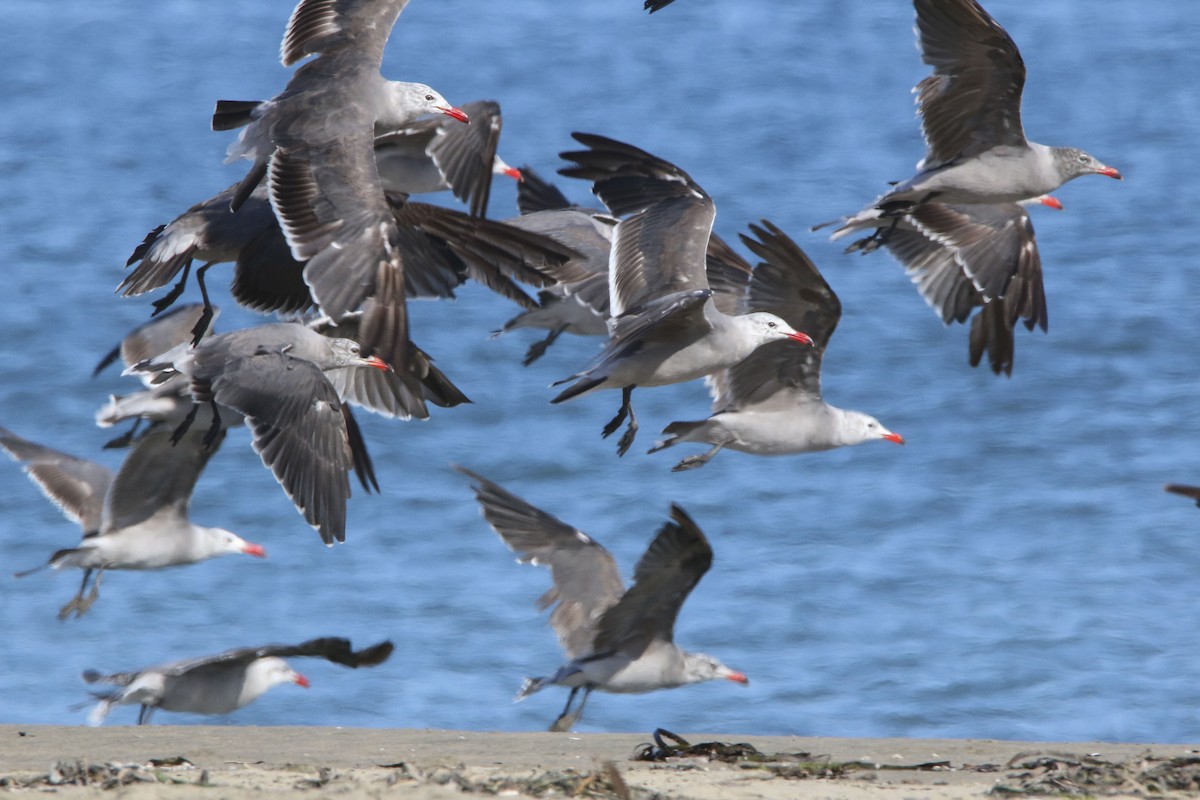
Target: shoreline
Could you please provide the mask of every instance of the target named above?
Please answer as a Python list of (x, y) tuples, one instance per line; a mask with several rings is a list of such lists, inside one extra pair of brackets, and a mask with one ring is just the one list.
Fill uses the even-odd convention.
[(388, 793), (417, 798), (460, 797), (464, 792), (526, 797), (545, 796), (715, 798), (836, 798), (864, 799), (982, 797), (997, 786), (1000, 793), (1021, 793), (1040, 786), (1067, 793), (1120, 797), (1194, 795), (1200, 788), (1200, 745), (1149, 743), (1054, 742), (929, 739), (869, 739), (681, 734), (690, 742), (748, 743), (766, 758), (743, 752), (729, 763), (704, 757), (680, 757), (654, 762), (632, 760), (637, 746), (653, 741), (650, 733), (598, 734), (507, 733), (439, 730), (150, 725), (100, 728), (0, 724), (0, 791), (46, 791), (69, 797), (115, 788), (126, 798), (164, 798), (260, 796), (281, 797), (331, 793), (346, 798), (372, 798)]

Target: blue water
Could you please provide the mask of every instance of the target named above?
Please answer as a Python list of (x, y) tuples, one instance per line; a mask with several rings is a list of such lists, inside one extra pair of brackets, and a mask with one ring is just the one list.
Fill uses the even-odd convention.
[[(561, 653), (533, 601), (549, 584), (545, 572), (517, 564), (485, 524), (454, 460), (481, 472), (603, 541), (628, 571), (676, 500), (710, 536), (717, 560), (680, 615), (677, 640), (747, 672), (748, 689), (723, 682), (643, 696), (594, 696), (579, 730), (648, 731), (654, 727), (732, 733), (1195, 741), (1200, 738), (1199, 510), (1160, 489), (1166, 481), (1200, 482), (1195, 144), (1200, 126), (1200, 29), (1191, 4), (1108, 0), (989, 0), (988, 7), (1020, 43), (1029, 71), (1024, 123), (1032, 139), (1084, 147), (1126, 174), (1124, 183), (1085, 177), (1058, 191), (1067, 211), (1035, 210), (1051, 316), (1050, 334), (1019, 332), (1012, 379), (966, 366), (966, 329), (942, 327), (887, 254), (850, 258), (807, 227), (863, 206), (891, 180), (907, 177), (923, 151), (909, 89), (926, 73), (913, 47), (911, 7), (897, 3), (684, 0), (649, 18), (636, 0), (417, 3), (407, 9), (388, 47), (385, 73), (435, 85), (454, 102), (495, 97), (506, 113), (502, 156), (552, 174), (575, 129), (623, 138), (684, 166), (718, 201), (718, 232), (729, 238), (767, 216), (801, 241), (839, 294), (846, 311), (824, 364), (828, 400), (872, 413), (910, 441), (768, 460), (726, 451), (701, 471), (673, 475), (668, 469), (685, 448), (645, 456), (659, 426), (706, 413), (709, 401), (701, 383), (639, 391), (640, 447), (620, 461), (598, 431), (618, 405), (614, 392), (551, 407), (546, 385), (585, 364), (597, 343), (565, 337), (532, 369), (518, 363), (533, 334), (486, 337), (516, 310), (476, 287), (453, 302), (413, 303), (413, 336), (476, 403), (405, 424), (361, 415), (384, 493), (351, 498), (347, 545), (325, 550), (239, 434), (231, 436), (196, 488), (192, 517), (266, 544), (269, 560), (229, 558), (175, 571), (107, 574), (101, 599), (83, 620), (58, 624), (53, 615), (77, 587), (77, 573), (0, 580), (0, 722), (81, 724), (82, 668), (122, 670), (234, 646), (344, 634), (363, 644), (386, 637), (398, 644), (389, 664), (356, 674), (324, 663), (300, 663), (313, 688), (282, 687), (228, 719), (230, 723), (540, 730), (558, 713), (564, 694), (552, 690), (513, 705), (522, 677), (555, 668)], [(36, 440), (116, 465), (90, 415), (109, 393), (131, 388), (116, 374), (89, 378), (96, 359), (149, 312), (148, 300), (114, 297), (126, 257), (147, 231), (239, 178), (245, 167), (221, 163), (230, 136), (207, 129), (214, 100), (270, 97), (287, 82), (276, 53), (291, 3), (9, 0), (0, 42), (6, 60), (0, 88), (0, 264), (3, 268), (0, 424)], [(37, 564), (78, 535), (12, 464), (0, 463), (0, 562), (5, 573)], [(512, 185), (496, 184), (492, 215), (515, 214)], [(224, 300), (223, 329), (257, 321)], [(561, 180), (575, 199), (588, 200), (587, 185)]]

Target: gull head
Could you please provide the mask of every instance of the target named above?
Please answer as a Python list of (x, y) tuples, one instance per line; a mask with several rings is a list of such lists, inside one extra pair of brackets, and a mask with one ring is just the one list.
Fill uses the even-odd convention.
[(1123, 179), (1121, 173), (1115, 168), (1105, 165), (1093, 156), (1086, 152), (1075, 148), (1054, 148), (1054, 154), (1060, 174), (1064, 175), (1064, 181), (1086, 174), (1098, 174), (1119, 180)]
[(695, 683), (718, 679), (726, 679), (744, 685), (748, 685), (748, 679), (744, 673), (729, 668), (716, 659), (705, 654), (685, 652), (684, 679), (686, 683)]
[(774, 314), (766, 312), (752, 312), (741, 317), (743, 324), (750, 332), (752, 336), (761, 345), (777, 340), (788, 339), (810, 345), (814, 344), (808, 335), (794, 330), (786, 321)]
[(433, 114), (443, 114), (464, 123), (469, 123), (469, 118), (465, 112), (449, 103), (440, 93), (425, 84), (393, 81), (387, 83), (391, 101), (391, 108), (376, 121), (376, 131), (398, 128), (422, 116)]

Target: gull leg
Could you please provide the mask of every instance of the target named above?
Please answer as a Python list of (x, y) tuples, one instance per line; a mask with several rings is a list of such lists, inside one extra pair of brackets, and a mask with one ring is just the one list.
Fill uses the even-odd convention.
[(626, 429), (618, 443), (618, 456), (622, 456), (628, 451), (632, 444), (639, 428), (635, 413), (631, 405), (628, 405), (628, 417), (629, 421)]
[(717, 443), (710, 449), (703, 453), (690, 456), (683, 459), (676, 465), (672, 469), (673, 472), (677, 472), (689, 470), (701, 467), (705, 464), (723, 448), (724, 443)]
[(77, 619), (88, 611), (92, 605), (98, 599), (100, 579), (104, 568), (95, 569), (96, 575), (90, 592), (85, 596), (85, 590), (94, 569), (88, 568), (85, 572), (79, 589), (76, 595), (65, 605), (60, 610), (57, 617), (60, 621), (65, 621), (73, 612)]
[(208, 296), (204, 279), (204, 273), (216, 262), (208, 262), (198, 269), (196, 277), (203, 301), (203, 307), (201, 315), (191, 332), (193, 336), (192, 343), (193, 348), (198, 345), (212, 320), (214, 315), (213, 307)]
[(184, 265), (183, 270), (183, 274), (180, 279), (176, 284), (168, 293), (158, 300), (152, 303), (154, 310), (151, 316), (156, 316), (168, 308), (180, 297), (184, 290), (191, 266), (191, 258)]
[(190, 428), (194, 422), (199, 410), (199, 405), (195, 403), (187, 415), (174, 431), (170, 439), (172, 445), (176, 445), (180, 441)]
[[(563, 711), (548, 730), (552, 732), (569, 732), (581, 716), (585, 705), (592, 690), (592, 686), (573, 687)], [(571, 702), (581, 688), (585, 691), (578, 706), (574, 711), (570, 711)]]
[(611, 436), (628, 416), (629, 422), (628, 428), (618, 443), (618, 455), (624, 455), (631, 445), (638, 429), (636, 418), (631, 405), (631, 394), (636, 385), (631, 385), (622, 388), (622, 404), (616, 416), (603, 429), (602, 435), (606, 437)]
[(210, 401), (213, 418), (209, 428), (203, 439), (203, 443), (206, 449), (211, 450), (216, 442), (221, 431), (221, 421), (218, 404), (214, 399)]
[(114, 449), (127, 447), (133, 442), (136, 434), (143, 421), (143, 418), (137, 418), (127, 432), (122, 435), (110, 440), (103, 445), (103, 449)]
[(566, 330), (566, 326), (561, 326), (551, 330), (547, 336), (541, 341), (535, 343), (528, 348), (526, 355), (523, 361), (523, 366), (528, 366), (543, 356), (550, 345)]
[(138, 725), (148, 724), (155, 707), (147, 704), (142, 704), (139, 711), (138, 721)]

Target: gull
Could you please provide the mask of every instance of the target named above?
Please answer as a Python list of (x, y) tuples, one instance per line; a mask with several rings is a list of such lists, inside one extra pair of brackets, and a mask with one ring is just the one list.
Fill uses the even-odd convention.
[(284, 659), (290, 657), (318, 657), (350, 668), (373, 667), (387, 660), (395, 646), (388, 640), (359, 651), (352, 651), (350, 640), (338, 637), (324, 637), (292, 645), (270, 645), (234, 649), (217, 654), (170, 663), (133, 672), (106, 674), (93, 670), (84, 671), (82, 678), (89, 684), (113, 684), (121, 688), (92, 694), (102, 701), (89, 713), (88, 722), (93, 726), (101, 724), (114, 707), (126, 704), (139, 705), (138, 725), (147, 724), (155, 709), (210, 715), (227, 714), (248, 704), (273, 687), (285, 683), (293, 683), (307, 689), (309, 681), (293, 669)]
[(1120, 180), (1122, 174), (1084, 151), (1071, 147), (1052, 147), (1028, 141), (1023, 130), (1020, 105), (1027, 71), (1013, 38), (974, 0), (914, 0), (918, 41), (923, 60), (934, 72), (919, 82), (915, 90), (927, 151), (914, 176), (896, 184), (866, 209), (846, 219), (831, 237), (836, 239), (858, 229), (877, 228), (918, 205), (933, 201), (949, 204), (979, 204), (1014, 203), (1048, 194), (1075, 177), (1094, 173)]
[[(251, 120), (228, 149), (228, 160), (249, 159), (254, 165), (232, 197), (230, 208), (236, 211), (265, 175), (272, 207), (284, 230), (293, 258), (305, 262), (304, 277), (322, 311), (337, 322), (352, 311), (363, 310), (364, 346), (398, 367), (406, 356), (407, 328), (402, 261), (397, 248), (398, 232), (377, 170), (373, 145), (376, 134), (401, 127), (426, 113), (442, 113), (468, 123), (468, 117), (427, 85), (384, 80), (379, 71), (386, 42), (408, 0), (301, 0), (290, 17), (281, 48), (281, 61), (285, 68), (312, 54), (317, 56), (297, 68), (284, 92), (250, 110)], [(213, 120), (214, 130), (228, 129), (245, 123), (245, 102), (219, 102)]]
[[(299, 323), (273, 323), (208, 337), (195, 347), (185, 345), (130, 368), (127, 372), (151, 372), (166, 380), (180, 373), (187, 377), (195, 406), (173, 435), (184, 436), (195, 426), (197, 412), (207, 406), (212, 418), (203, 440), (209, 441), (230, 424), (223, 416), (242, 418), (251, 430), (254, 448), (299, 511), (327, 545), (345, 540), (346, 501), (351, 495), (347, 472), (355, 468), (364, 487), (379, 490), (360, 430), (330, 377), (339, 370), (389, 369), (377, 356), (363, 357), (357, 340), (327, 337)], [(369, 404), (373, 392), (362, 374), (351, 374), (336, 379), (346, 395)]]
[[(713, 553), (703, 533), (680, 507), (671, 505), (671, 521), (664, 524), (635, 567), (633, 584), (626, 590), (612, 555), (591, 537), (524, 501), (498, 485), (462, 467), (455, 467), (477, 484), (473, 487), (484, 517), (521, 562), (550, 567), (554, 585), (537, 601), (541, 610), (555, 605), (549, 620), (570, 660), (552, 675), (527, 680), (516, 698), (521, 699), (552, 684), (572, 687), (566, 705), (549, 730), (568, 732), (580, 717), (590, 692), (641, 693), (722, 678), (746, 685), (748, 678), (708, 655), (684, 651), (673, 642), (675, 621), (682, 604), (711, 565)], [(581, 689), (584, 695), (577, 708), (570, 708)]]
[(147, 570), (192, 564), (215, 557), (237, 553), (265, 558), (263, 546), (249, 543), (227, 529), (198, 526), (188, 518), (188, 506), (196, 482), (220, 441), (207, 445), (200, 434), (188, 434), (173, 443), (171, 428), (160, 424), (143, 433), (115, 475), (106, 467), (30, 441), (0, 427), (0, 446), (21, 465), (28, 476), (67, 517), (80, 525), (84, 534), (78, 546), (54, 551), (46, 564), (16, 574), (19, 578), (45, 568), (78, 568), (85, 571), (78, 592), (57, 614), (60, 620), (86, 613), (98, 597), (103, 570)]
[(760, 225), (749, 226), (754, 238), (741, 234), (742, 242), (763, 261), (752, 269), (738, 257), (726, 267), (733, 273), (727, 282), (733, 288), (732, 299), (742, 304), (745, 311), (774, 311), (794, 326), (808, 331), (814, 341), (812, 348), (797, 348), (781, 342), (765, 345), (741, 362), (710, 377), (709, 382), (714, 394), (713, 413), (706, 420), (672, 423), (662, 431), (670, 437), (657, 443), (650, 453), (684, 442), (711, 443), (709, 451), (685, 458), (673, 468), (673, 472), (701, 467), (724, 448), (757, 455), (778, 455), (813, 452), (876, 440), (905, 444), (904, 439), (867, 414), (826, 404), (821, 392), (820, 371), (824, 353), (841, 316), (841, 305), (836, 295), (804, 252), (776, 226), (765, 220)]
[(593, 181), (593, 191), (621, 221), (614, 231), (609, 270), (609, 340), (599, 356), (585, 369), (556, 384), (576, 381), (552, 400), (553, 404), (602, 388), (621, 388), (623, 405), (602, 432), (610, 436), (628, 418), (628, 426), (617, 446), (622, 456), (633, 442), (638, 426), (630, 401), (633, 388), (689, 381), (736, 364), (764, 344), (785, 339), (811, 344), (808, 336), (793, 329), (785, 320), (770, 312), (728, 315), (715, 306), (706, 274), (706, 255), (716, 209), (711, 197), (681, 169), (636, 147), (601, 136), (576, 132), (573, 137), (590, 149), (560, 154), (576, 165), (559, 170), (561, 174)]

